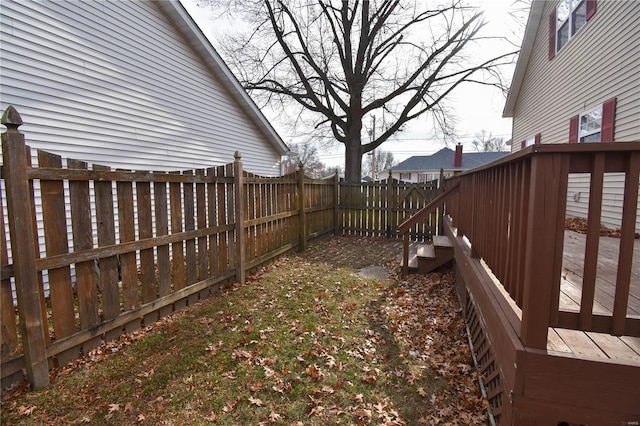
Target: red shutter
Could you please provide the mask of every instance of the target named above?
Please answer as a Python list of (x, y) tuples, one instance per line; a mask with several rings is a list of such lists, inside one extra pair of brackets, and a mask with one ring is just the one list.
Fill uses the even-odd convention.
[(540, 144), (541, 142), (541, 133), (537, 133), (535, 136), (534, 140), (534, 144)]
[(569, 143), (577, 143), (578, 141), (578, 134), (579, 116), (577, 115), (570, 119), (569, 139)]
[(553, 59), (555, 57), (556, 47), (556, 10), (554, 9), (549, 16), (549, 50), (548, 54), (549, 60)]
[(611, 98), (613, 99), (608, 100), (603, 103), (602, 110), (601, 135), (601, 142), (614, 142), (614, 131), (616, 103), (616, 98)]
[(526, 140), (523, 140), (521, 143), (521, 149), (525, 148), (526, 146)]
[(597, 1), (595, 0), (587, 0), (586, 3), (586, 20), (589, 21), (593, 16), (596, 12), (597, 8)]

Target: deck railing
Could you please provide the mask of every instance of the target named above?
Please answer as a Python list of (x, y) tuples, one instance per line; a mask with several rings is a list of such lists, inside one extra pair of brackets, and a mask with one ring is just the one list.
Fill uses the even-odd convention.
[[(447, 211), (457, 229), (457, 237), (465, 236), (469, 240), (472, 256), (484, 260), (502, 286), (522, 311), (520, 334), (522, 344), (527, 347), (545, 349), (547, 344), (548, 327), (555, 327), (607, 333), (614, 335), (640, 336), (640, 319), (628, 315), (638, 200), (638, 188), (640, 165), (640, 142), (619, 142), (606, 144), (557, 144), (535, 145), (483, 167), (459, 174), (456, 178), (459, 187), (447, 197)], [(586, 173), (590, 175), (589, 205), (587, 222), (583, 280), (579, 311), (561, 310), (559, 306), (568, 185), (572, 173)], [(593, 314), (595, 292), (604, 176), (608, 173), (620, 173), (624, 175), (625, 188), (622, 203), (622, 218), (614, 302), (610, 314)]]

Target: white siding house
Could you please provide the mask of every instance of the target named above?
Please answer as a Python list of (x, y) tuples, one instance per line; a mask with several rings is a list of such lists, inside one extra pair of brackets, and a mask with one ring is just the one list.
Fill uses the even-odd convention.
[[(512, 140), (513, 152), (533, 143), (551, 143), (622, 142), (640, 140), (640, 79), (637, 74), (640, 69), (640, 2), (625, 0), (557, 0), (551, 1), (533, 0), (521, 50), (503, 116), (513, 117)], [(624, 175), (610, 173), (605, 176), (605, 190), (603, 196), (602, 224), (617, 229), (621, 223)], [(567, 215), (586, 218), (588, 205), (589, 175), (573, 174), (570, 178), (567, 202)], [(640, 202), (636, 230), (640, 233)]]
[[(12, 104), (20, 114), (24, 123), (20, 128), (29, 146), (74, 159), (121, 169), (152, 170), (181, 170), (212, 167), (233, 162), (235, 150), (241, 153), (244, 170), (266, 176), (279, 176), (281, 157), (289, 151), (287, 147), (236, 79), (178, 0), (146, 1), (96, 1), (57, 0), (27, 1), (0, 0), (0, 113)], [(34, 182), (41, 254), (45, 252), (39, 182)], [(70, 233), (69, 246), (73, 248), (69, 203), (67, 199), (67, 221)]]
[(243, 89), (178, 0), (148, 1), (23, 1), (2, 0), (0, 11), (1, 75), (0, 106), (3, 111), (10, 104), (17, 109), (25, 123), (21, 128), (30, 146), (53, 152), (62, 156), (118, 168), (150, 170), (177, 170), (208, 167), (232, 162), (234, 151), (240, 151), (245, 169), (254, 173), (273, 176), (279, 174), (280, 157), (288, 151), (286, 146)]

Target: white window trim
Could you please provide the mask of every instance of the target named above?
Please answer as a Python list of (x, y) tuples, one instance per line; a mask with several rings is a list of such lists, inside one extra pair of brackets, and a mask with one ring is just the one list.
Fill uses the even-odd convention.
[[(571, 41), (575, 36), (586, 24), (586, 18), (584, 24), (573, 33), (572, 32), (573, 25), (574, 13), (578, 6), (584, 3), (585, 7), (585, 13), (586, 15), (587, 0), (560, 0), (559, 4), (556, 7), (556, 16), (559, 16), (558, 10), (563, 3), (569, 3), (570, 6), (568, 15), (564, 21), (560, 22), (556, 18), (555, 37), (555, 52), (557, 53)], [(568, 33), (568, 38), (566, 42), (563, 46), (559, 47), (560, 38), (558, 33), (566, 21), (569, 30)]]
[[(578, 123), (578, 143), (600, 142), (602, 135), (602, 118), (603, 104), (599, 104), (579, 114)], [(592, 113), (596, 111), (600, 111), (600, 126), (596, 129), (583, 131), (582, 126), (582, 118), (587, 115)], [(583, 139), (596, 133), (600, 133), (600, 137), (598, 141), (589, 141), (585, 142)]]

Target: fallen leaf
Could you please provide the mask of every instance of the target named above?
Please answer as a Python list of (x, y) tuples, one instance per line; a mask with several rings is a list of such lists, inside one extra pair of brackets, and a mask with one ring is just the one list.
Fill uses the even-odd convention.
[(257, 398), (251, 397), (251, 395), (248, 399), (250, 403), (254, 405), (259, 406), (259, 407), (264, 405), (263, 401)]
[(25, 416), (30, 415), (34, 412), (33, 411), (38, 407), (34, 406), (27, 407), (23, 405), (19, 407), (18, 412), (20, 415)]
[(231, 401), (229, 402), (223, 406), (222, 410), (224, 413), (228, 413), (233, 411), (237, 406), (238, 405), (238, 401)]
[(270, 421), (275, 422), (282, 419), (282, 416), (274, 411), (272, 407), (269, 416)]
[(310, 376), (313, 380), (320, 382), (324, 379), (324, 373), (318, 368), (316, 364), (310, 364), (305, 371), (306, 374)]
[(317, 415), (323, 412), (324, 411), (324, 407), (320, 406), (315, 406), (311, 411), (308, 416), (309, 417), (313, 417), (311, 416)]

